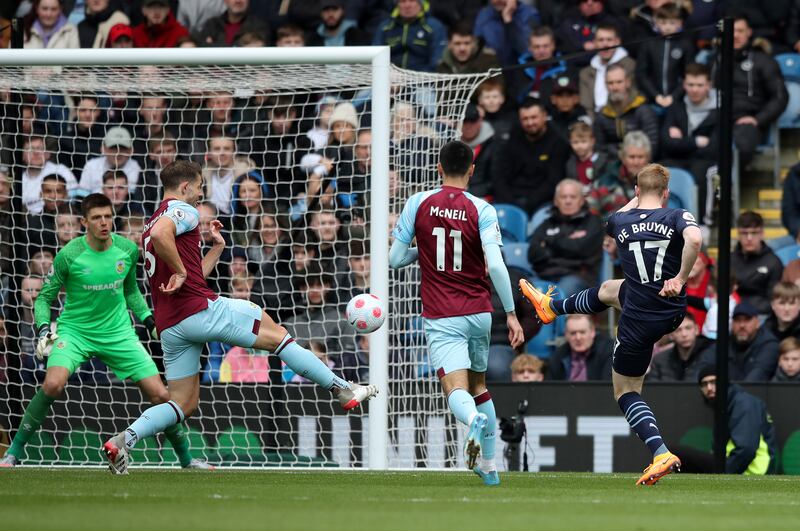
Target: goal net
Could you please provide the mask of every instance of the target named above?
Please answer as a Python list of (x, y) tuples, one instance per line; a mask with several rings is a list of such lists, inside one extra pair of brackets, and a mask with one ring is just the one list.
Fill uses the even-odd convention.
[[(325, 60), (337, 50), (325, 49), (312, 58), (270, 64), (270, 55), (239, 65), (198, 64), (201, 50), (189, 50), (196, 63), (142, 56), (163, 51), (137, 51), (139, 56), (83, 51), (74, 66), (0, 65), (0, 338), (5, 339), (6, 353), (0, 360), (0, 455), (20, 425), (24, 409), (43, 382), (46, 366), (34, 357), (33, 304), (58, 250), (81, 233), (79, 201), (88, 193), (104, 192), (115, 205), (115, 231), (140, 245), (141, 228), (160, 202), (159, 169), (178, 157), (200, 163), (206, 183), (200, 226), (204, 248), (210, 246), (209, 223), (214, 218), (222, 220), (228, 246), (208, 281), (215, 292), (259, 304), (343, 378), (362, 382), (389, 372), (371, 420), (368, 407), (345, 415), (327, 393), (295, 374), (272, 355), (219, 343), (209, 344), (202, 356), (200, 411), (186, 422), (193, 456), (222, 466), (451, 467), (458, 465), (460, 432), (446, 407), (430, 364), (421, 328), (418, 268), (389, 271), (385, 252), (390, 229), (410, 194), (437, 184), (436, 157), (442, 143), (458, 137), (466, 103), (484, 75), (446, 76), (390, 69), (389, 124), (377, 118), (384, 99), (375, 94), (373, 64)], [(80, 366), (21, 458), (24, 464), (102, 465), (99, 447), (108, 435), (121, 431), (148, 406), (148, 398), (130, 381), (123, 382), (96, 357)], [(342, 316), (350, 297), (370, 290), (380, 276), (388, 289), (388, 357), (382, 336), (356, 336)], [(132, 455), (134, 465), (177, 466), (176, 455), (163, 436), (142, 441)], [(162, 370), (161, 348), (133, 317), (141, 341)], [(388, 162), (371, 158), (371, 147), (390, 141)], [(141, 258), (137, 271), (142, 292), (150, 300)], [(251, 51), (227, 49), (217, 64)], [(64, 302), (63, 292), (51, 310), (54, 324)], [(377, 446), (382, 459), (368, 459)]]

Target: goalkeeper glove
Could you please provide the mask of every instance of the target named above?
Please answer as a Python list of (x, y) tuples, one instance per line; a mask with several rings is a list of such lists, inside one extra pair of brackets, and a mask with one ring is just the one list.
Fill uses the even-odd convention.
[(35, 349), (35, 356), (39, 361), (43, 361), (45, 357), (50, 355), (53, 345), (59, 336), (55, 332), (51, 332), (49, 324), (43, 324), (39, 330), (39, 340)]
[(143, 323), (146, 328), (149, 335), (152, 340), (158, 340), (159, 338), (158, 333), (154, 319), (152, 316), (149, 316), (144, 319)]

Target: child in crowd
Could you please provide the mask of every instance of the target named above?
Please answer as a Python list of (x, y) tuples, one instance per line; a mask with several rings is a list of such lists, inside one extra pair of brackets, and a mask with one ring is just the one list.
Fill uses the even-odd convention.
[(592, 128), (584, 122), (579, 121), (569, 127), (569, 140), (572, 150), (572, 154), (567, 162), (565, 177), (579, 181), (584, 187), (584, 193), (588, 193), (591, 183), (599, 176), (607, 172), (608, 168), (608, 157), (606, 153), (595, 149), (596, 140)]
[(540, 382), (544, 380), (544, 369), (545, 365), (543, 361), (535, 355), (527, 354), (520, 354), (515, 358), (511, 364), (512, 382)]
[(779, 346), (779, 354), (778, 367), (772, 381), (781, 382), (800, 382), (800, 340), (796, 337), (790, 336), (783, 340)]

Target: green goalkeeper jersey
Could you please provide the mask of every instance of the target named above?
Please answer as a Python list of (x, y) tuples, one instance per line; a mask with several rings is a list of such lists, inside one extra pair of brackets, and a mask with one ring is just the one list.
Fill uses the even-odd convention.
[(136, 267), (140, 251), (136, 244), (116, 234), (111, 234), (112, 244), (107, 250), (100, 252), (90, 248), (85, 235), (71, 241), (56, 255), (52, 268), (35, 303), (34, 310), (36, 328), (49, 323), (51, 307), (63, 285), (67, 294), (64, 308), (57, 320), (59, 330), (66, 329), (98, 338), (128, 336), (132, 333), (132, 324), (127, 309), (131, 309), (140, 321), (152, 315), (138, 287), (136, 279)]

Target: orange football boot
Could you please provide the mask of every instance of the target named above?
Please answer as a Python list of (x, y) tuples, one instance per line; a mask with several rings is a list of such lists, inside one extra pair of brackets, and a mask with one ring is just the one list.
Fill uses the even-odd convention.
[(652, 463), (644, 470), (644, 474), (640, 477), (636, 484), (639, 485), (653, 485), (658, 482), (661, 478), (673, 472), (680, 472), (681, 460), (675, 455), (669, 452), (655, 456)]
[(539, 320), (543, 324), (547, 324), (551, 323), (556, 319), (557, 315), (551, 307), (552, 296), (556, 288), (551, 285), (545, 294), (525, 279), (520, 279), (519, 283), (519, 287), (522, 293), (531, 303), (534, 307)]

